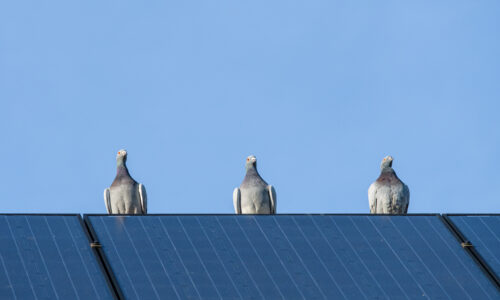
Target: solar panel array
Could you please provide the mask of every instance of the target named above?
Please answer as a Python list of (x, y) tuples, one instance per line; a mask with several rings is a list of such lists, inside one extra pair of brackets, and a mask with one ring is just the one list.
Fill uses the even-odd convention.
[(80, 215), (65, 216), (19, 215), (0, 215), (0, 299), (114, 299), (113, 295), (107, 284), (106, 278), (99, 265), (89, 245), (89, 241), (83, 229)]
[(494, 272), (496, 277), (500, 279), (500, 215), (451, 215), (447, 217), (454, 223), (465, 239), (471, 242), (475, 249)]
[(90, 216), (88, 220), (95, 235), (102, 245), (102, 250), (124, 297), (128, 299), (213, 299), (218, 298), (317, 299), (418, 298), (445, 299), (499, 299), (500, 292), (460, 245), (438, 216), (296, 215), (254, 216), (215, 215), (155, 216)]

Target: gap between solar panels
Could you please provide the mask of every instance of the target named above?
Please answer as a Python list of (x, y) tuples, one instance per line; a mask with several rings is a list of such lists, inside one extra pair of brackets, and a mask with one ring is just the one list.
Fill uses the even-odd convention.
[(465, 222), (463, 222), (463, 218), (470, 218), (481, 219), (487, 217), (494, 217), (500, 220), (500, 214), (443, 214), (442, 218), (449, 228), (454, 234), (461, 245), (470, 255), (478, 265), (480, 265), (484, 271), (496, 287), (500, 290), (500, 279), (498, 275), (498, 266), (497, 268), (497, 273), (488, 262), (492, 259), (486, 259), (480, 254), (487, 251), (490, 253), (484, 253), (492, 255), (491, 250), (487, 249), (487, 246), (480, 246), (481, 249), (477, 249), (478, 244), (483, 244), (485, 239), (496, 239), (498, 244), (496, 248), (497, 253), (493, 253), (493, 255), (500, 256), (500, 227), (496, 227), (498, 230), (496, 237), (492, 236), (496, 233), (492, 231), (486, 232), (487, 236), (479, 236), (473, 232), (470, 226)]
[(120, 288), (110, 267), (102, 251), (102, 246), (96, 238), (96, 234), (93, 232), (93, 228), (90, 226), (90, 222), (87, 222), (86, 215), (84, 221), (82, 221), (82, 226), (84, 226), (86, 232), (87, 232), (89, 240), (89, 245), (92, 249), (100, 263), (106, 276), (109, 283), (110, 287), (113, 291), (116, 298), (120, 300), (124, 298)]
[(0, 214), (0, 299), (116, 299), (105, 274), (106, 270), (97, 258), (96, 253), (89, 248), (90, 238), (80, 214)]

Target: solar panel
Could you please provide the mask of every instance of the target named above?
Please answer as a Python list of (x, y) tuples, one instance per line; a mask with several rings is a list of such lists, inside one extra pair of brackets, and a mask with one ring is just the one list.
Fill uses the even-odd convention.
[(0, 215), (0, 299), (114, 299), (94, 255), (91, 251), (88, 238), (83, 230), (81, 217), (77, 215)]
[(470, 241), (477, 252), (493, 272), (499, 282), (500, 274), (500, 215), (449, 215), (448, 218), (460, 232), (465, 241)]
[(235, 299), (259, 298), (272, 299), (364, 299), (369, 298), (498, 299), (500, 293), (460, 245), (438, 216), (298, 215), (257, 216), (253, 215), (183, 215), (107, 216), (88, 215), (87, 219), (101, 244), (104, 254), (125, 297), (129, 299), (208, 299), (212, 298)]

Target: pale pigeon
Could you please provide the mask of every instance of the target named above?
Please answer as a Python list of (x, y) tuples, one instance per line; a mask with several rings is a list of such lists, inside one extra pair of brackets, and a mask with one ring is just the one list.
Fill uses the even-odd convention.
[(239, 188), (235, 188), (233, 194), (233, 202), (236, 214), (275, 214), (277, 201), (275, 189), (272, 185), (269, 185), (262, 179), (257, 170), (257, 160), (255, 156), (251, 155), (246, 160), (246, 174), (242, 183)]
[(110, 214), (147, 214), (147, 196), (145, 186), (136, 182), (130, 175), (126, 165), (127, 155), (127, 150), (119, 150), (116, 158), (117, 162), (117, 174), (111, 186), (104, 191), (104, 199), (107, 211)]
[(393, 158), (390, 156), (386, 156), (381, 163), (381, 173), (377, 180), (369, 186), (368, 193), (369, 203), (370, 209), (370, 213), (375, 214), (406, 214), (408, 210), (410, 194), (408, 186), (399, 179), (392, 167)]

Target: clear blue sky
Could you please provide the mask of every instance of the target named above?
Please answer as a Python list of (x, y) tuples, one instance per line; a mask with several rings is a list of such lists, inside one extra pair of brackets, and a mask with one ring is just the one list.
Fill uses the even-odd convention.
[(397, 175), (411, 187), (410, 213), (447, 212), (500, 212), (500, 1), (101, 1), (3, 1), (0, 5), (0, 124), (1, 132), (0, 163), (0, 212), (104, 213), (103, 191), (115, 177), (115, 154), (121, 147), (129, 151), (128, 165), (133, 177), (147, 187), (150, 213), (233, 213), (232, 191), (244, 178), (244, 161), (249, 154), (257, 155), (261, 176), (277, 188), (279, 213), (368, 213), (367, 188), (378, 176), (381, 158), (392, 154)]

